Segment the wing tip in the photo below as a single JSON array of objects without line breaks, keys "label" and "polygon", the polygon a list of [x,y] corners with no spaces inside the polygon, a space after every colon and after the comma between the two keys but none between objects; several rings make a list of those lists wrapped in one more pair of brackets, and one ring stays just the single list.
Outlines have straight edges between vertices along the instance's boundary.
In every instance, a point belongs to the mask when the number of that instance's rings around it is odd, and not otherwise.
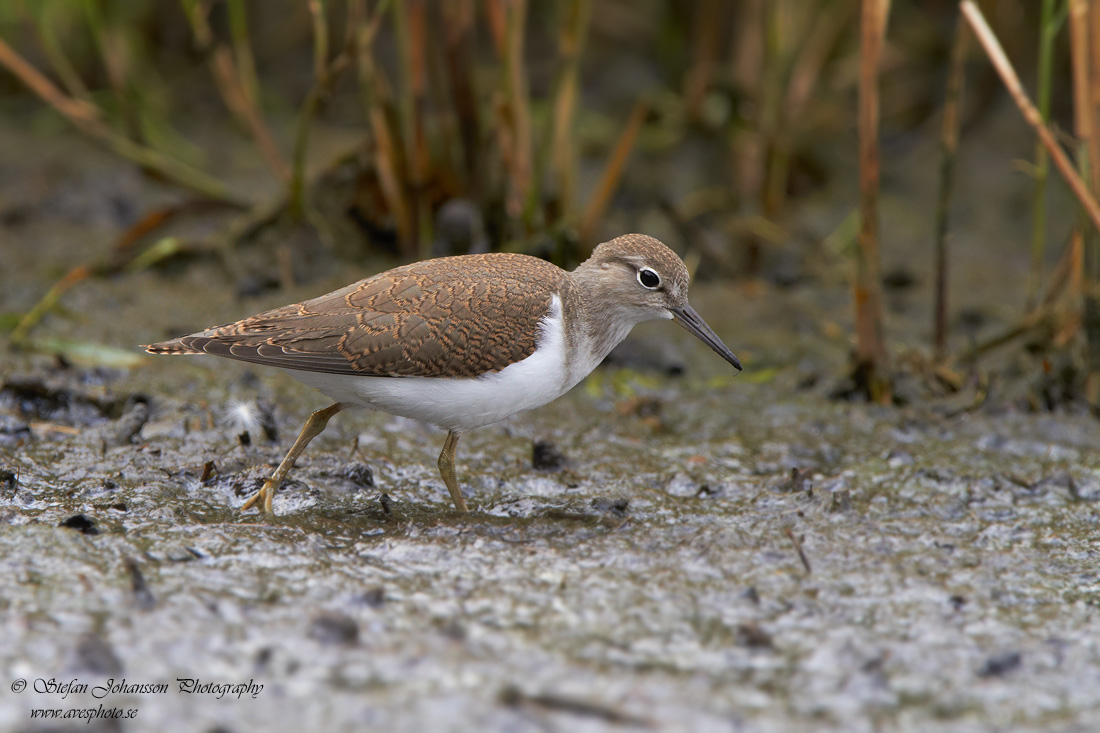
[{"label": "wing tip", "polygon": [[145,345],[138,346],[148,353],[156,355],[181,355],[202,353],[183,343],[182,338],[179,338]]}]

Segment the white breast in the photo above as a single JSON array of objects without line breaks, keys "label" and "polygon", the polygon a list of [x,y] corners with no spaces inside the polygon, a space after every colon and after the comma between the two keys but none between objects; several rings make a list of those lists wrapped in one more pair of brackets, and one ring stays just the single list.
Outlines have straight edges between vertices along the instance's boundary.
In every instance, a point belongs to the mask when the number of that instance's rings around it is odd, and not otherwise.
[{"label": "white breast", "polygon": [[362,406],[430,423],[445,429],[463,432],[495,422],[515,413],[544,405],[564,393],[588,373],[568,375],[562,301],[555,294],[548,313],[540,322],[540,332],[535,351],[528,357],[501,370],[472,378],[405,377],[378,377],[330,374],[295,370],[291,372],[299,380],[319,390],[337,402]]}]

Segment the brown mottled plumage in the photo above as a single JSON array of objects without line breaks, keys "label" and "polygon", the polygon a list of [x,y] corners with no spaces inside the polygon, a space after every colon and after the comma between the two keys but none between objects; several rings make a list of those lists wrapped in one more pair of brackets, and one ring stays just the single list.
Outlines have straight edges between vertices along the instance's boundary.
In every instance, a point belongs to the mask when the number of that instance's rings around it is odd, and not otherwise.
[{"label": "brown mottled plumage", "polygon": [[575,289],[563,270],[544,260],[520,254],[492,253],[433,259],[392,269],[317,298],[279,308],[197,333],[146,347],[151,354],[205,353],[290,369],[367,376],[471,377],[499,370],[531,355],[536,348],[537,324],[545,315],[554,292],[571,305],[576,301]]}]

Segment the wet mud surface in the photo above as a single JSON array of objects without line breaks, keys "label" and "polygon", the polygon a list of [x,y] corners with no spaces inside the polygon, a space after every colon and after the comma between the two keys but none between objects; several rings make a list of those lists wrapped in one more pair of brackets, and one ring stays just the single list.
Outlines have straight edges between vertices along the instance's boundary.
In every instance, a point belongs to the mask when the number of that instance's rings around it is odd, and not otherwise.
[{"label": "wet mud surface", "polygon": [[[275,500],[275,518],[238,510],[288,448],[301,423],[325,399],[281,373],[217,360],[148,357],[137,366],[86,365],[3,348],[0,396],[0,729],[31,730],[30,707],[98,705],[91,693],[53,697],[8,689],[16,678],[170,684],[170,694],[112,694],[110,703],[139,710],[136,720],[72,725],[68,730],[229,730],[592,730],[869,731],[1092,730],[1100,713],[1100,436],[1095,419],[1064,400],[1035,408],[1050,375],[1028,354],[1007,358],[990,387],[971,374],[956,395],[942,396],[914,377],[900,385],[908,404],[889,408],[834,400],[848,353],[846,281],[826,275],[801,289],[698,282],[692,303],[746,363],[742,376],[670,324],[646,324],[625,349],[564,399],[463,437],[457,456],[458,475],[475,514],[456,516],[434,464],[444,433],[380,413],[342,412],[306,452]],[[125,349],[344,285],[371,270],[335,270],[299,287],[244,299],[215,262],[88,281],[39,327],[45,334]],[[74,184],[81,205],[39,217],[32,188],[19,205],[32,213],[4,233],[4,311],[26,311],[81,253],[107,247],[121,225],[97,197],[149,200],[118,164],[91,156],[111,185]],[[920,343],[929,294],[922,287],[892,292],[891,327]],[[176,678],[264,685],[256,697],[176,692]],[[964,290],[993,325],[1006,323],[1012,298],[993,286]],[[917,220],[921,203],[904,190],[885,205],[893,220]],[[958,278],[988,266],[989,251],[960,256]],[[9,163],[4,186],[10,209],[18,163]],[[1004,258],[1008,278],[1025,259]],[[920,231],[897,237],[908,247]]]}]

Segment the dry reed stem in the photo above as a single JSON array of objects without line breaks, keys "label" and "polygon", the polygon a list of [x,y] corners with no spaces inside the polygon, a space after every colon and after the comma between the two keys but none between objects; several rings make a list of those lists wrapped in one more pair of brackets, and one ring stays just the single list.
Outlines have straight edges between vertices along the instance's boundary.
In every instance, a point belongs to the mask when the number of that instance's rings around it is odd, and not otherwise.
[{"label": "dry reed stem", "polygon": [[1094,2],[1090,7],[1089,19],[1090,23],[1090,83],[1089,96],[1083,101],[1092,109],[1093,127],[1091,131],[1089,153],[1091,190],[1095,196],[1100,190],[1100,114],[1097,114],[1097,107],[1100,103],[1100,10]]},{"label": "dry reed stem", "polygon": [[503,60],[506,54],[507,34],[507,5],[511,0],[485,0],[484,4],[486,13],[486,18],[494,48],[498,59]]},{"label": "dry reed stem", "polygon": [[591,9],[591,0],[569,0],[564,9],[565,17],[559,31],[559,54],[562,67],[554,102],[551,141],[551,165],[557,180],[557,195],[565,211],[571,211],[575,205],[575,196],[578,160],[575,139],[575,119],[579,89],[579,75],[580,59]]},{"label": "dry reed stem", "polygon": [[511,216],[520,217],[528,205],[528,197],[532,192],[532,136],[528,93],[524,55],[527,0],[507,0],[507,25],[505,61],[507,100],[512,131],[514,176],[509,189],[508,211]]},{"label": "dry reed stem", "polygon": [[430,234],[431,216],[425,190],[431,175],[431,163],[425,129],[427,72],[426,0],[404,0],[408,13],[402,65],[406,68],[406,90],[402,97],[405,116],[405,132],[410,174],[409,181],[413,210],[414,231],[412,244],[416,245],[419,256],[425,256]]},{"label": "dry reed stem", "polygon": [[[731,52],[728,73],[734,85],[739,88],[746,98],[755,102],[752,108],[759,109],[761,80],[764,75],[764,46],[763,42],[764,12],[764,0],[742,0],[737,3],[736,14],[735,35],[731,42]],[[757,121],[741,130],[735,130],[731,137],[731,161],[730,186],[736,199],[746,200],[760,192],[763,179],[763,143]]]},{"label": "dry reed stem", "polygon": [[686,74],[683,87],[683,96],[685,111],[690,120],[700,120],[703,102],[710,87],[717,63],[719,33],[724,22],[723,14],[724,0],[701,0],[695,4],[691,33],[691,45],[693,49],[693,60]]},{"label": "dry reed stem", "polygon": [[74,268],[60,280],[52,286],[45,296],[29,311],[25,314],[11,334],[10,340],[13,344],[20,345],[25,343],[31,330],[57,303],[65,293],[78,283],[90,277],[93,273],[92,269],[86,265],[81,265]]},{"label": "dry reed stem", "polygon": [[579,230],[579,237],[583,247],[590,251],[595,246],[596,227],[606,211],[617,188],[626,164],[648,112],[648,102],[643,99],[636,103],[625,127],[619,138],[597,185],[583,213]]},{"label": "dry reed stem", "polygon": [[857,331],[856,368],[873,401],[887,403],[891,400],[886,349],[883,338],[883,313],[880,268],[878,215],[879,173],[878,127],[879,122],[878,73],[890,0],[863,0],[861,19],[861,36],[859,106],[860,207],[861,221],[854,293]]},{"label": "dry reed stem", "polygon": [[1025,119],[1035,130],[1059,172],[1085,211],[1094,227],[1100,232],[1100,207],[1049,129],[1043,122],[1038,111],[1029,99],[995,35],[989,27],[981,12],[972,0],[962,0],[961,9],[1006,87]]},{"label": "dry reed stem", "polygon": [[950,68],[945,96],[941,141],[941,160],[939,189],[936,210],[934,340],[934,353],[937,361],[942,362],[946,354],[948,285],[948,221],[954,182],[954,175],[960,127],[960,105],[963,93],[969,33],[966,23],[960,14],[957,20],[955,36],[951,53]]},{"label": "dry reed stem", "polygon": [[[758,125],[765,154],[763,177],[760,193],[762,211],[766,217],[777,218],[783,205],[787,188],[789,153],[781,131],[784,99],[784,67],[782,50],[784,33],[783,10],[779,3],[769,2],[765,10],[764,73],[760,90],[760,114]],[[758,242],[752,242],[747,268],[754,276],[759,268],[760,246]]]},{"label": "dry reed stem", "polygon": [[358,30],[358,68],[361,87],[365,93],[368,121],[376,150],[373,160],[382,194],[392,216],[399,240],[404,251],[411,250],[412,234],[411,214],[405,194],[403,171],[403,157],[391,123],[392,94],[384,78],[375,66],[371,53],[373,43],[388,7],[388,0],[383,0],[376,7],[371,20]]},{"label": "dry reed stem", "polygon": [[[447,5],[428,2],[427,6],[425,60],[427,79],[427,106],[434,114],[426,113],[425,120],[429,133],[427,145],[430,178],[427,179],[429,208],[438,200],[464,195],[471,184],[465,174],[463,143],[460,125],[449,89],[448,56],[451,50],[447,37],[451,31],[442,21]],[[461,8],[462,2],[456,2],[454,7]],[[456,74],[460,76],[466,71],[458,70]]]},{"label": "dry reed stem", "polygon": [[443,23],[445,28],[444,39],[445,65],[452,106],[458,121],[466,179],[465,186],[478,200],[481,184],[479,173],[481,169],[480,140],[481,134],[477,100],[474,85],[471,58],[471,42],[474,25],[474,9],[473,0],[454,0],[442,4]]},{"label": "dry reed stem", "polygon": [[0,64],[6,68],[37,96],[83,130],[101,137],[109,133],[109,127],[103,122],[101,109],[93,103],[71,98],[60,90],[33,66],[27,62],[4,41],[0,38]]},{"label": "dry reed stem", "polygon": [[407,250],[412,242],[412,232],[411,213],[404,192],[403,178],[401,174],[403,160],[386,114],[386,104],[381,98],[384,87],[377,76],[369,59],[364,53],[360,66],[365,85],[375,87],[375,92],[368,106],[368,119],[377,151],[374,162],[383,196],[394,219],[394,225],[403,248]]},{"label": "dry reed stem", "polygon": [[1081,276],[1083,268],[1083,244],[1080,227],[1070,233],[1070,239],[1051,274],[1047,290],[1041,302],[1044,307],[1052,305],[1068,291],[1074,293],[1079,293],[1082,287]]},{"label": "dry reed stem", "polygon": [[507,176],[514,179],[517,175],[515,158],[514,127],[510,117],[510,110],[503,92],[495,90],[491,99],[491,107],[494,121],[493,130],[495,137],[496,147],[499,152],[503,168]]},{"label": "dry reed stem", "polygon": [[[1100,82],[1092,65],[1095,55],[1091,48],[1097,40],[1092,34],[1090,15],[1098,14],[1094,4],[1083,0],[1070,0],[1069,7],[1070,34],[1074,89],[1075,133],[1078,140],[1078,167],[1088,182],[1091,192],[1095,195],[1098,189],[1098,168],[1100,164],[1100,150],[1096,132],[1096,117],[1094,90]],[[1081,324],[1084,330],[1086,346],[1086,368],[1085,393],[1087,401],[1094,406],[1100,402],[1100,303],[1096,289],[1098,232],[1079,225],[1084,253],[1081,276],[1083,301]]]}]

